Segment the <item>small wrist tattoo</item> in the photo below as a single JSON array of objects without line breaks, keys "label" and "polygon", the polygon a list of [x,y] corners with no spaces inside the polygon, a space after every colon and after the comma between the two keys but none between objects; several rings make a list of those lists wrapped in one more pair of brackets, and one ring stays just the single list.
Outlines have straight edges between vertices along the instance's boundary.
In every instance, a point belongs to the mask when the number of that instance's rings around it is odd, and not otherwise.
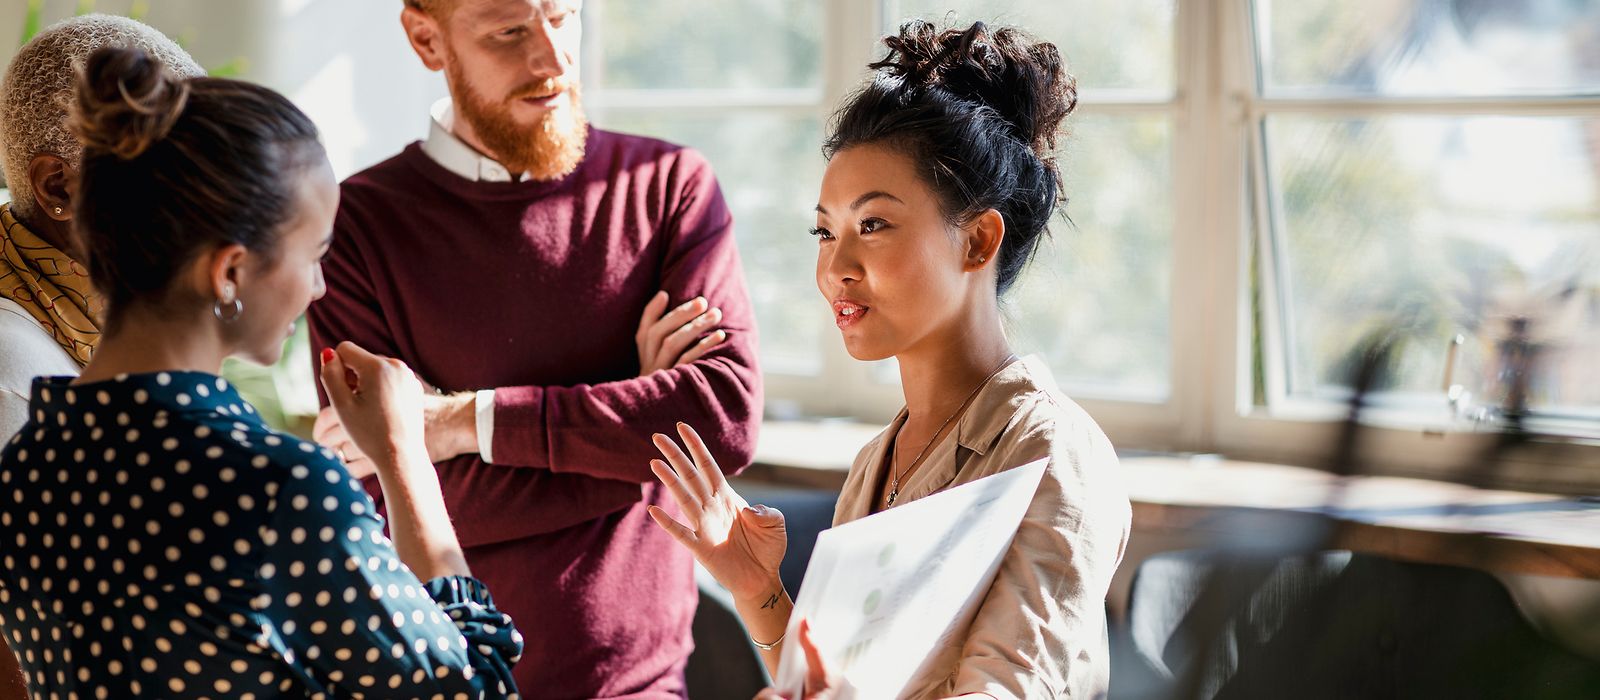
[{"label": "small wrist tattoo", "polygon": [[774,608],[780,600],[781,594],[775,593],[760,607],[764,609]]}]

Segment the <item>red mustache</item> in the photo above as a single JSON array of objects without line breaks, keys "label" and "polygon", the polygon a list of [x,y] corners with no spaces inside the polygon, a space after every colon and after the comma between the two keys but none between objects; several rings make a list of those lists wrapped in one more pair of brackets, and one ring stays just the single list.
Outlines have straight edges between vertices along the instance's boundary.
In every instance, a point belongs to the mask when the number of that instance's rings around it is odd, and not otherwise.
[{"label": "red mustache", "polygon": [[517,88],[513,90],[508,100],[518,100],[528,98],[535,98],[547,96],[560,92],[570,91],[574,84],[570,81],[553,79],[549,79]]}]

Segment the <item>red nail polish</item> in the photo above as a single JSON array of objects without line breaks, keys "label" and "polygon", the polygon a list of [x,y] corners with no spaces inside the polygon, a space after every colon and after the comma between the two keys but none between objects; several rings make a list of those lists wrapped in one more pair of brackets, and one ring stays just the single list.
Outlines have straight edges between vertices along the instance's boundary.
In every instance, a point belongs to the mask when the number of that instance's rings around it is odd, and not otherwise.
[{"label": "red nail polish", "polygon": [[330,348],[324,348],[321,353],[321,361],[325,364],[335,358],[335,352]]}]

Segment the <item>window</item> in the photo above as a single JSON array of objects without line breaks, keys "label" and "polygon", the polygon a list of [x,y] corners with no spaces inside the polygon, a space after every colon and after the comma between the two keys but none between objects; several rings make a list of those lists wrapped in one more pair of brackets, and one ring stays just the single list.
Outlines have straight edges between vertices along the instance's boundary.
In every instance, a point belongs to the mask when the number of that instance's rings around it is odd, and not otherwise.
[{"label": "window", "polygon": [[1593,95],[1600,86],[1600,70],[1595,43],[1600,36],[1600,6],[1590,0],[1543,2],[1485,2],[1470,0],[1256,0],[1254,26],[1263,92],[1274,97],[1374,96],[1503,97],[1538,95]]},{"label": "window", "polygon": [[[1380,329],[1399,341],[1363,450],[1372,469],[1441,476],[1483,447],[1483,424],[1507,389],[1501,348],[1519,326],[1541,358],[1529,392],[1537,428],[1580,438],[1600,432],[1600,29],[1600,0],[1343,0],[740,0],[708,6],[647,0],[586,0],[583,95],[596,125],[692,145],[711,159],[733,212],[760,331],[770,418],[840,416],[885,421],[901,403],[894,366],[857,363],[845,353],[813,282],[815,243],[807,234],[824,165],[819,149],[829,117],[883,51],[880,38],[912,16],[954,25],[977,20],[1019,26],[1058,45],[1080,85],[1080,104],[1059,153],[1069,195],[1065,218],[1005,303],[1008,331],[1019,350],[1044,355],[1062,385],[1123,448],[1218,452],[1238,457],[1314,464],[1336,440],[1354,350]],[[204,65],[282,89],[316,120],[341,178],[384,158],[425,133],[429,103],[445,94],[442,79],[419,66],[397,24],[398,4],[292,0],[267,7],[239,0],[201,5],[101,0],[95,10],[138,13],[188,46]],[[1600,446],[1571,439],[1552,441],[1509,474],[1518,485],[1573,488],[1600,485]],[[296,346],[279,369],[253,375],[231,367],[242,383],[281,397],[285,418],[310,410],[306,350]],[[50,5],[39,18],[46,25],[71,10]]]},{"label": "window", "polygon": [[975,21],[1022,27],[1057,46],[1081,89],[1080,110],[1069,119],[1059,155],[1068,194],[1067,217],[1052,227],[1053,234],[1007,301],[1009,333],[1019,352],[1040,354],[1048,360],[1058,381],[1075,396],[1163,402],[1170,391],[1170,239],[1173,231],[1172,124],[1174,113],[1174,3],[1170,0],[1106,3],[1087,0],[903,0],[890,6],[884,33],[894,32],[901,21],[914,17],[961,27]]},{"label": "window", "polygon": [[819,313],[811,270],[815,243],[807,234],[823,165],[820,154],[822,124],[832,103],[823,96],[824,14],[821,3],[756,0],[725,4],[712,13],[700,4],[655,2],[650,0],[590,0],[585,5],[585,97],[596,123],[610,129],[653,136],[697,148],[713,164],[735,219],[736,231],[761,334],[762,361],[768,373],[798,377],[820,377],[826,316]]},{"label": "window", "polygon": [[[1353,353],[1380,327],[1401,341],[1373,418],[1373,468],[1436,475],[1482,446],[1473,433],[1507,388],[1499,350],[1513,323],[1524,324],[1543,358],[1530,396],[1547,429],[1580,436],[1600,421],[1600,191],[1600,2],[1496,3],[1461,0],[896,0],[787,4],[739,3],[724,16],[696,18],[640,0],[590,0],[592,89],[602,123],[689,143],[709,154],[733,206],[762,329],[772,418],[801,414],[884,420],[901,403],[893,365],[866,367],[845,356],[814,295],[809,242],[800,239],[823,165],[816,149],[829,114],[883,51],[879,39],[911,16],[955,25],[977,20],[1020,26],[1058,45],[1079,82],[1081,101],[1060,154],[1069,193],[1068,215],[1005,304],[1014,346],[1047,357],[1061,383],[1123,447],[1226,452],[1239,457],[1314,463],[1336,440]],[[647,26],[685,50],[663,51],[617,25]],[[1560,459],[1593,465],[1600,450],[1568,444]],[[641,44],[620,47],[609,38],[621,35]]]},{"label": "window", "polygon": [[[1351,357],[1365,337],[1380,331],[1396,337],[1398,350],[1376,400],[1381,406],[1411,413],[1411,420],[1454,429],[1457,417],[1482,418],[1504,401],[1509,384],[1502,355],[1520,333],[1538,352],[1528,405],[1550,431],[1581,432],[1600,415],[1600,389],[1594,361],[1600,354],[1600,145],[1600,48],[1600,3],[1480,3],[1457,0],[1261,2],[1254,3],[1259,87],[1255,108],[1262,152],[1262,260],[1276,311],[1263,318],[1267,404],[1339,398],[1348,385]],[[1447,409],[1446,384],[1456,385],[1456,409]]]},{"label": "window", "polygon": [[598,124],[693,145],[711,159],[732,207],[762,335],[762,359],[769,378],[770,414],[846,415],[875,421],[885,417],[898,405],[898,376],[891,363],[867,368],[845,356],[814,283],[815,242],[805,236],[824,164],[819,149],[828,116],[867,74],[864,66],[884,53],[879,39],[911,15],[951,24],[980,18],[1023,26],[1063,48],[1084,92],[1101,96],[1071,120],[1072,135],[1062,142],[1061,160],[1072,203],[1032,267],[1008,300],[1008,324],[1021,349],[1044,354],[1062,381],[1086,394],[1160,403],[1170,393],[1168,242],[1172,234],[1173,4],[1170,0],[1143,0],[1097,11],[1126,35],[1140,37],[1135,52],[1100,28],[1072,21],[1094,3],[984,0],[929,5],[921,1],[836,3],[740,2],[723,14],[638,0],[589,0],[586,77]]}]

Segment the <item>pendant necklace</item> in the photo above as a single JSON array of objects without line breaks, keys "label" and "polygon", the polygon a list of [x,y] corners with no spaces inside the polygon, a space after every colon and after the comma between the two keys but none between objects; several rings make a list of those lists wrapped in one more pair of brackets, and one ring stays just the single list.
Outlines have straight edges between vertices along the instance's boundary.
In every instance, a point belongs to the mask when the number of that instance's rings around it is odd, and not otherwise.
[{"label": "pendant necklace", "polygon": [[968,396],[940,426],[904,472],[896,470],[894,465],[898,451],[897,444],[891,449],[890,480],[890,489],[886,499],[885,507],[893,506],[897,500],[901,478],[921,461],[940,435],[953,419],[963,411],[981,389],[995,376],[1015,359],[1015,353],[1008,355],[995,370],[994,370],[974,388]]}]

